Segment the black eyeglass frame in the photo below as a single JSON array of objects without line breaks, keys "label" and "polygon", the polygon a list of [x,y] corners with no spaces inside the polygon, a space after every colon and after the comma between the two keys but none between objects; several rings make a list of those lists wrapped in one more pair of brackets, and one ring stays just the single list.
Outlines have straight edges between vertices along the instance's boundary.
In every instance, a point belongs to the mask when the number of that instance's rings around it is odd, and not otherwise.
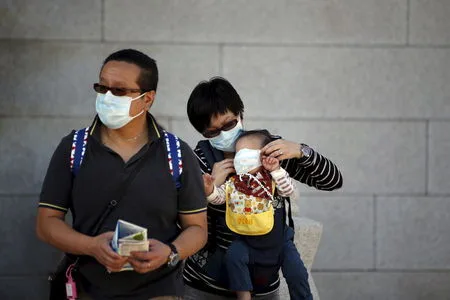
[{"label": "black eyeglass frame", "polygon": [[239,118],[236,118],[226,123],[220,128],[213,130],[207,130],[203,131],[202,135],[207,138],[213,138],[218,136],[223,131],[227,131],[231,130],[236,127],[239,122]]},{"label": "black eyeglass frame", "polygon": [[96,83],[94,83],[93,86],[94,91],[101,94],[106,94],[110,90],[112,94],[116,96],[124,96],[130,93],[141,93],[148,92],[141,89],[122,88],[110,87]]}]

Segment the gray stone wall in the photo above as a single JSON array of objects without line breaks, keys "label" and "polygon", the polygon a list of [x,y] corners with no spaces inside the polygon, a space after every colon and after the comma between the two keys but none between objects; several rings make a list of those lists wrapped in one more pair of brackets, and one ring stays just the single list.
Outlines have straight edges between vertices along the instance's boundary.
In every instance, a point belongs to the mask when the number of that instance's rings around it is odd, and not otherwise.
[{"label": "gray stone wall", "polygon": [[156,103],[152,111],[166,127],[193,144],[199,137],[191,128],[185,116],[185,102],[196,82],[220,74],[233,82],[246,104],[245,124],[248,128],[265,127],[289,139],[307,143],[329,157],[340,166],[344,176],[344,189],[335,193],[321,193],[305,187],[301,188],[300,215],[324,223],[324,234],[313,269],[314,277],[322,299],[450,299],[450,293],[450,217],[450,0],[176,0],[89,0],[67,1],[45,0],[0,0],[0,255],[0,299],[45,299],[47,272],[52,268],[57,252],[36,240],[33,232],[39,191],[50,156],[60,139],[72,129],[89,124],[94,112],[95,95],[92,90],[102,59],[115,50],[127,47],[140,49],[158,60],[161,79]]}]

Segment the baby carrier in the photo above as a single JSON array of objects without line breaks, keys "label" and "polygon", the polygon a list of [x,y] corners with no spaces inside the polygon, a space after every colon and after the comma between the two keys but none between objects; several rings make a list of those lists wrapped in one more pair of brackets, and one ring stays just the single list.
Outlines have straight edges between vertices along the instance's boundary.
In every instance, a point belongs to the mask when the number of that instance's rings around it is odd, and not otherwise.
[{"label": "baby carrier", "polygon": [[231,177],[226,183],[226,187],[225,191],[226,197],[226,223],[229,229],[237,234],[249,236],[258,236],[267,234],[273,229],[274,223],[274,209],[272,203],[275,190],[275,184],[271,178],[267,171],[263,170],[255,175],[250,174],[236,175]]},{"label": "baby carrier", "polygon": [[[253,292],[257,294],[264,294],[275,290],[279,285],[279,277],[278,273],[281,266],[281,261],[280,256],[267,256],[263,258],[250,252],[250,261],[249,268],[254,289]],[[209,216],[211,225],[209,229],[208,246],[209,251],[216,251],[217,245],[216,236],[217,238],[217,224],[222,224],[226,222],[227,215],[225,207],[225,216],[218,213],[216,209],[208,209]],[[224,159],[223,153],[213,148],[208,141],[199,141],[198,146],[202,151],[207,164],[211,170],[214,164]],[[271,204],[266,211],[268,216],[267,220],[274,221],[274,208]],[[282,226],[284,227],[286,223],[286,217],[285,208],[277,210],[282,216]],[[293,228],[294,226],[291,214],[291,210],[289,205],[288,216],[289,226]],[[262,237],[266,237],[266,235],[249,235],[248,241]],[[273,223],[259,228],[265,227],[264,231],[268,231],[270,236]],[[217,273],[221,273],[221,269],[220,264],[216,263]],[[273,195],[275,186],[272,186],[271,194]],[[228,179],[229,182],[233,181],[233,176]],[[280,250],[283,243],[278,242]],[[233,224],[230,229],[235,232],[237,231],[233,230]],[[229,202],[223,206],[228,206]],[[259,233],[263,233],[262,229]],[[246,217],[252,214],[247,214]],[[284,198],[288,201],[290,199]]]}]

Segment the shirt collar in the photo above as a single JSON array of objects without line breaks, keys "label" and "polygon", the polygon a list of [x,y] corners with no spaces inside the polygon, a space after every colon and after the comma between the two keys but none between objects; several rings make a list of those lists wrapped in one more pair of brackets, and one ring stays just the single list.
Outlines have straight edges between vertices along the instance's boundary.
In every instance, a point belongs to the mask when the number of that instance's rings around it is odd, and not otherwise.
[{"label": "shirt collar", "polygon": [[[153,116],[148,111],[146,115],[147,120],[148,130],[148,134],[149,142],[155,141],[156,140],[162,137],[163,133],[161,132],[163,131],[162,127],[158,124]],[[96,115],[90,127],[90,131],[89,134],[98,140],[100,140],[100,129],[103,124],[98,116],[99,115]]]}]

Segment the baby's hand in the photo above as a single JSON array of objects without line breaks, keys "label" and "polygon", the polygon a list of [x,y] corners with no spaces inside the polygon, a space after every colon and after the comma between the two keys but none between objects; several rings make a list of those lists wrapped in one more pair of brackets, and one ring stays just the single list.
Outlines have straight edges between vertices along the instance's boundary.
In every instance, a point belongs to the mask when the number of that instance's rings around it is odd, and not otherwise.
[{"label": "baby's hand", "polygon": [[212,194],[214,190],[214,177],[211,175],[207,173],[203,174],[204,189],[206,196],[208,196]]},{"label": "baby's hand", "polygon": [[268,156],[263,156],[262,159],[262,164],[265,169],[270,172],[277,170],[280,166],[279,160],[277,158]]}]

